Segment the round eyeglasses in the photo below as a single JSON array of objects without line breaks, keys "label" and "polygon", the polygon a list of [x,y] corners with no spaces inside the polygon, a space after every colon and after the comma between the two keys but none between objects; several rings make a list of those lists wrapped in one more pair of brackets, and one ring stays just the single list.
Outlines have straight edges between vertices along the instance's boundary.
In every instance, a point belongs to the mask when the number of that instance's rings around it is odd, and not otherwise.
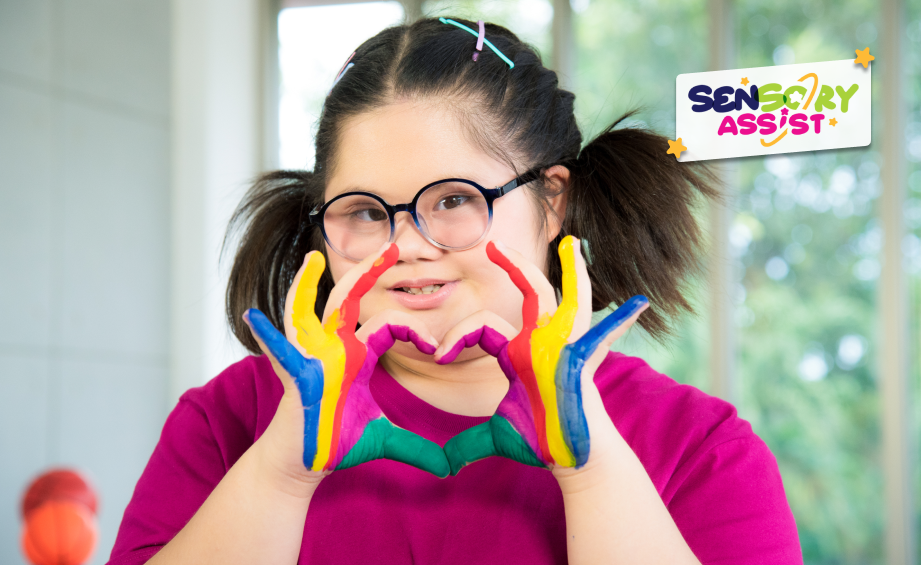
[{"label": "round eyeglasses", "polygon": [[432,244],[445,250],[463,250],[473,247],[482,241],[491,226],[494,200],[540,177],[540,170],[533,169],[497,188],[488,189],[471,180],[455,178],[441,180],[428,184],[419,191],[409,204],[390,205],[377,195],[366,192],[350,192],[339,195],[309,213],[309,223],[320,226],[326,243],[339,255],[357,262],[376,252],[384,243],[395,241],[395,213],[409,212],[421,234]]}]

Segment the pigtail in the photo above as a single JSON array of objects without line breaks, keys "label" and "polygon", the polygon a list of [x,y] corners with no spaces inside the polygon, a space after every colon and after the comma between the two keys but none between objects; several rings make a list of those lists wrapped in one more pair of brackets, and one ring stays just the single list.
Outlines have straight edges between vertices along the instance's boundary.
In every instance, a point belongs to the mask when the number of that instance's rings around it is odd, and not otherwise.
[{"label": "pigtail", "polygon": [[[283,328],[285,299],[289,288],[307,253],[312,250],[324,250],[321,233],[308,223],[308,213],[316,203],[315,175],[308,171],[281,170],[264,174],[255,182],[233,214],[224,241],[225,246],[239,233],[240,239],[230,273],[225,299],[227,319],[233,333],[251,353],[260,354],[259,348],[242,318],[243,312],[252,307],[260,309],[276,327]],[[316,310],[321,317],[326,299],[334,284],[327,270],[319,281]]]},{"label": "pigtail", "polygon": [[[593,288],[593,311],[602,310],[612,303],[621,304],[633,295],[642,294],[650,298],[650,309],[639,318],[640,325],[656,339],[665,339],[678,315],[694,310],[685,295],[689,279],[701,270],[702,234],[693,212],[700,197],[719,198],[718,179],[705,165],[680,163],[671,155],[666,155],[667,139],[642,128],[614,129],[634,112],[630,112],[621,117],[584,147],[574,163],[570,163],[571,181],[563,232],[589,240],[593,263],[588,266]],[[558,258],[552,257],[549,265],[558,265]]]}]

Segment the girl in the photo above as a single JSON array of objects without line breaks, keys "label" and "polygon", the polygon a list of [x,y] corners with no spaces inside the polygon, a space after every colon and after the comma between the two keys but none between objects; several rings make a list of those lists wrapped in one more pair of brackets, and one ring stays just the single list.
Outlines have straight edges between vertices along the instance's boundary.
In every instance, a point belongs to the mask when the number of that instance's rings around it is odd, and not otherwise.
[{"label": "girl", "polygon": [[[690,309],[682,288],[697,266],[700,234],[691,209],[697,197],[717,197],[710,176],[670,158],[665,139],[640,129],[608,129],[584,147],[573,113],[573,99],[532,49],[503,27],[441,17],[387,29],[358,47],[326,99],[316,139],[316,170],[269,172],[252,188],[230,225],[243,231],[227,291],[228,319],[237,337],[254,353],[205,385],[187,392],[172,413],[124,516],[110,564],[222,563],[802,563],[796,531],[773,455],[730,405],[652,371],[642,360],[605,351],[639,315],[645,294],[652,306],[638,321],[651,335],[664,338],[674,317]],[[589,314],[614,302],[635,308],[576,373],[575,386],[545,393],[578,400],[577,411],[558,414],[542,391],[524,412],[527,425],[497,426],[524,377],[516,347],[541,342],[535,336],[568,314],[573,346],[588,338]],[[570,431],[556,448],[534,440],[538,412]],[[340,391],[314,386],[334,381],[334,372],[351,385],[334,415],[324,401]],[[583,262],[578,241],[591,244]],[[284,328],[289,343],[270,327]]]}]

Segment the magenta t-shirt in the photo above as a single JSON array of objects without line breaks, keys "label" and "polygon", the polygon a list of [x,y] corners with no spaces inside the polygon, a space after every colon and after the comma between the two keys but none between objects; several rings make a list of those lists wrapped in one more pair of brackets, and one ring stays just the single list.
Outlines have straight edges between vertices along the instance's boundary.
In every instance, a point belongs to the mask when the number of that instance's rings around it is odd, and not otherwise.
[{"label": "magenta t-shirt", "polygon": [[[493,456],[465,467],[457,476],[441,479],[405,464],[382,459],[332,473],[321,482],[310,504],[298,563],[530,564],[563,563],[567,561],[564,506],[559,486],[549,471]],[[643,360],[611,352],[596,373],[595,380],[611,420],[639,458],[689,546],[703,564],[802,564],[797,532],[774,456],[730,404],[655,372]],[[233,365],[204,386],[187,391],[167,419],[160,439],[126,509],[109,565],[142,565],[175,536],[191,518],[228,470],[268,427],[284,390],[266,358],[250,356]],[[391,422],[443,446],[454,435],[489,418],[449,414],[412,395],[378,365],[370,381],[371,393]]]}]

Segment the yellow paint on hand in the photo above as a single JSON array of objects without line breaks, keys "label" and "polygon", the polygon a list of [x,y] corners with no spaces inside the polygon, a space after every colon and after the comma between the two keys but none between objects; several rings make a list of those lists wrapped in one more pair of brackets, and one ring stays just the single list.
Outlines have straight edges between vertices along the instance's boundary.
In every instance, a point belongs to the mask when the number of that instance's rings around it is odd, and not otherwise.
[{"label": "yellow paint on hand", "polygon": [[563,348],[568,344],[568,339],[572,331],[578,309],[578,298],[577,277],[575,267],[575,238],[567,235],[560,244],[559,251],[563,273],[562,302],[549,322],[544,326],[534,330],[531,337],[532,363],[540,395],[545,408],[547,441],[551,456],[557,464],[570,467],[575,466],[575,458],[566,444],[559,415],[555,377],[557,365]]},{"label": "yellow paint on hand", "polygon": [[317,443],[317,452],[311,469],[316,471],[323,470],[330,457],[334,418],[344,376],[345,362],[345,347],[335,332],[339,323],[339,312],[337,308],[323,326],[314,311],[318,282],[325,268],[325,259],[321,253],[314,253],[310,258],[296,290],[292,310],[293,324],[297,331],[297,340],[309,356],[316,358],[322,363],[324,379],[323,395],[321,401]]}]

